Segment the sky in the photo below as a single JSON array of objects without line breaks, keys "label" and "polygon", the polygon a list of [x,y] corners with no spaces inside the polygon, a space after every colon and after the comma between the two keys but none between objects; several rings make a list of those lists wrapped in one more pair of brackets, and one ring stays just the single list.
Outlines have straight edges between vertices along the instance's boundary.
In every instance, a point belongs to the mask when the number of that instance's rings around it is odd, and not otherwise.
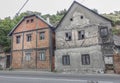
[{"label": "sky", "polygon": [[[43,14],[54,14],[58,11],[65,9],[68,9],[74,0],[29,0],[29,1],[22,10],[21,13],[27,11],[34,11],[41,12]],[[116,11],[120,11],[120,0],[75,0],[78,2],[91,9],[95,9],[94,8],[98,10],[99,13],[108,13]],[[11,16],[9,17],[11,17],[15,16],[18,11],[22,6],[25,2],[27,0],[0,0],[0,18],[3,19],[3,18]]]}]

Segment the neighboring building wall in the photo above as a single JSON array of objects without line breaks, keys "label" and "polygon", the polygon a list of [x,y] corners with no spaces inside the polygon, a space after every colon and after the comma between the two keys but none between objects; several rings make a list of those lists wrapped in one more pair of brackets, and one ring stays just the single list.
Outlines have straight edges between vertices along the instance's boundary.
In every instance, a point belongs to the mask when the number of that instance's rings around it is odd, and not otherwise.
[{"label": "neighboring building wall", "polygon": [[118,54],[114,54],[114,69],[115,73],[120,74],[120,53]]},{"label": "neighboring building wall", "polygon": [[120,36],[115,35],[113,36],[114,42],[114,56],[113,60],[114,62],[114,69],[115,73],[120,74]]}]

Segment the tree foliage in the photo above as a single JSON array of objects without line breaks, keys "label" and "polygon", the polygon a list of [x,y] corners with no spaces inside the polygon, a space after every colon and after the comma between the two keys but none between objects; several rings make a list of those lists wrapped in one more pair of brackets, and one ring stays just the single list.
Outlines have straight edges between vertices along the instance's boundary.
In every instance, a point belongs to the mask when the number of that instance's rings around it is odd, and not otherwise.
[{"label": "tree foliage", "polygon": [[10,52],[11,42],[11,40],[9,36],[8,37],[9,32],[13,29],[11,28],[15,28],[14,27],[24,16],[29,15],[35,14],[39,15],[45,19],[47,19],[49,16],[50,20],[50,23],[54,25],[58,25],[57,24],[66,12],[65,8],[64,10],[58,11],[57,14],[53,15],[48,14],[44,15],[43,15],[39,12],[28,11],[24,12],[17,16],[15,16],[11,19],[10,17],[7,17],[3,19],[0,19],[0,44],[3,48],[4,52]]},{"label": "tree foliage", "polygon": [[[14,27],[24,16],[34,14],[40,15],[42,17],[46,20],[48,18],[50,19],[50,23],[55,26],[58,24],[61,19],[65,14],[67,12],[65,8],[64,10],[59,11],[58,10],[56,14],[51,14],[53,15],[47,14],[43,15],[39,12],[33,11],[35,12],[31,11],[28,11],[24,12],[17,16],[15,16],[11,19],[10,17],[7,17],[3,19],[0,19],[0,45],[4,46],[3,47],[4,52],[8,52],[10,51],[11,43],[10,36],[9,38],[8,34],[11,30],[13,27],[14,29]],[[120,11],[116,11],[113,13],[107,14],[103,14],[103,16],[104,16],[112,20],[113,20],[115,25],[120,25]],[[113,28],[113,33],[116,34],[120,34],[120,30],[114,29]],[[95,11],[97,13],[99,12],[95,9],[92,10]]]}]

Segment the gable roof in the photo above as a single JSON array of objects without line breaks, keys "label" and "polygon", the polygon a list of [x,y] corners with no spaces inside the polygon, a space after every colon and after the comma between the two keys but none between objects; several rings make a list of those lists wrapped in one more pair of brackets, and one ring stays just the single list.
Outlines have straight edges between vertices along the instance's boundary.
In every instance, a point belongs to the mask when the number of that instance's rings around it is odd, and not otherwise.
[{"label": "gable roof", "polygon": [[13,35],[12,34],[15,30],[22,22],[23,20],[29,17],[35,16],[41,20],[46,24],[52,29],[53,29],[53,26],[45,20],[40,16],[35,14],[32,15],[24,16],[18,23],[10,32],[8,35],[9,36]]},{"label": "gable roof", "polygon": [[74,1],[66,13],[60,21],[56,27],[56,30],[58,26],[59,28],[59,26],[66,16],[73,6],[75,4],[79,4],[77,5],[81,6],[86,9],[90,11],[104,19],[111,22],[112,24],[113,21],[103,16],[92,10],[79,3],[76,1]]}]

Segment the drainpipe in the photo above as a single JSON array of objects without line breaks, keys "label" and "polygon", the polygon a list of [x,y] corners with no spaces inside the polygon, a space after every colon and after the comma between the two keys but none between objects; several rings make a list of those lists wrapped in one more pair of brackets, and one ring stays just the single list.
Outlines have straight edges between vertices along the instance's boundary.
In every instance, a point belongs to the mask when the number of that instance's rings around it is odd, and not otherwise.
[{"label": "drainpipe", "polygon": [[12,58],[13,46],[13,34],[11,37],[11,50],[10,61],[10,68],[12,68]]},{"label": "drainpipe", "polygon": [[52,58],[53,54],[53,41],[52,34],[52,30],[53,29],[49,28],[49,51],[50,57],[49,56],[50,60],[49,58],[50,62],[51,73],[52,71],[52,63],[53,59],[52,61],[53,57]]},{"label": "drainpipe", "polygon": [[37,49],[38,41],[38,37],[37,39],[38,31],[38,18],[36,16],[36,62],[35,60],[36,68],[37,71],[37,58],[38,54],[37,56],[38,47]]}]

